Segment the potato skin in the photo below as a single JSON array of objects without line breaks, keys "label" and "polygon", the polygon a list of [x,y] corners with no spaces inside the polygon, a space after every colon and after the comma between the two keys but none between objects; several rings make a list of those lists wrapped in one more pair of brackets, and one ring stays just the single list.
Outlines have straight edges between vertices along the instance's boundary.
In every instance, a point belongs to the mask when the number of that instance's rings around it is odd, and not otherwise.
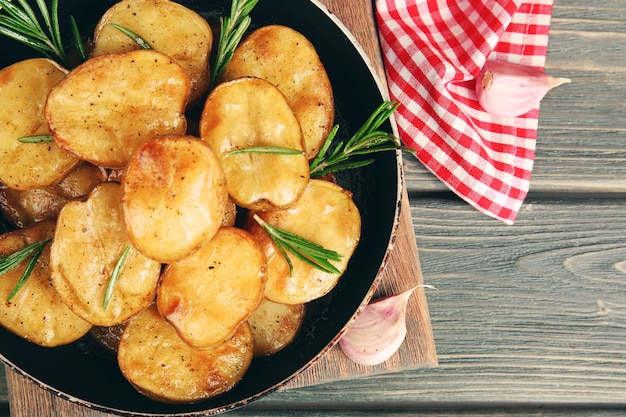
[{"label": "potato skin", "polygon": [[22,137],[49,133],[45,121],[43,109],[50,90],[66,77],[67,71],[49,59],[36,58],[18,62],[0,70],[0,106],[3,110],[0,115],[0,182],[13,189],[22,190],[45,187],[57,183],[79,162],[74,156],[59,147],[54,143],[22,143],[17,140]]},{"label": "potato skin", "polygon": [[249,76],[265,79],[277,87],[286,97],[301,125],[305,141],[307,157],[311,159],[316,155],[332,127],[334,120],[334,98],[331,84],[325,69],[314,47],[304,35],[289,27],[278,25],[268,25],[257,29],[241,42],[221,76],[223,82]]},{"label": "potato skin", "polygon": [[[349,261],[360,240],[361,226],[361,218],[357,207],[352,200],[351,193],[345,190],[338,185],[324,180],[312,179],[298,202],[288,209],[255,213],[267,223],[288,231],[342,255],[342,260],[333,264],[343,273],[346,269]],[[341,275],[321,271],[293,256],[290,257],[294,271],[290,274],[288,263],[273,241],[261,227],[250,217],[245,228],[250,231],[261,246],[266,257],[268,264],[265,297],[274,302],[288,304],[303,304],[326,295],[337,283]]]},{"label": "potato skin", "polygon": [[[53,347],[67,344],[79,339],[88,332],[92,325],[75,314],[67,307],[50,283],[49,259],[50,255],[50,243],[44,249],[31,275],[19,292],[8,303],[6,300],[20,278],[25,268],[27,261],[15,268],[5,273],[0,280],[0,324],[8,330],[33,343],[47,347]],[[0,256],[5,256],[22,249],[27,245],[54,236],[55,222],[45,221],[33,225],[25,229],[18,230],[0,236]]]},{"label": "potato skin", "polygon": [[89,331],[89,335],[105,353],[117,355],[117,353],[120,340],[127,323],[125,322],[117,325],[109,326],[94,326]]},{"label": "potato skin", "polygon": [[288,346],[294,339],[299,331],[304,317],[305,305],[301,304],[290,305],[272,302],[265,297],[257,308],[249,317],[248,321],[252,329],[254,340],[254,356],[259,357],[271,355]]},{"label": "potato skin", "polygon": [[159,284],[156,302],[159,311],[177,330],[181,338],[195,348],[206,348],[220,343],[229,338],[257,307],[263,296],[265,280],[265,258],[255,240],[244,230],[232,227],[222,227],[215,236],[185,258],[168,265],[163,273]]},{"label": "potato skin", "polygon": [[211,52],[213,37],[211,28],[206,20],[196,12],[177,3],[167,0],[122,0],[114,5],[103,14],[94,31],[94,47],[90,54],[92,57],[105,54],[126,52],[140,48],[135,42],[109,24],[116,23],[133,31],[150,43],[153,49],[164,53],[176,61],[190,77],[191,84],[190,103],[196,102],[207,92],[209,81],[209,57]]},{"label": "potato skin", "polygon": [[82,159],[107,168],[123,168],[135,150],[151,137],[170,134],[184,134],[186,130],[185,108],[187,104],[190,88],[190,80],[182,68],[165,54],[152,50],[139,50],[120,54],[109,54],[92,58],[74,69],[50,92],[45,108],[45,118],[53,138],[60,146]]},{"label": "potato skin", "polygon": [[[111,326],[121,323],[146,308],[154,299],[161,266],[158,262],[148,259],[132,247],[122,219],[120,203],[121,187],[118,183],[106,182],[95,188],[86,201],[72,201],[62,209],[58,219],[55,237],[51,247],[51,259],[52,283],[64,301],[75,313],[96,326]],[[114,268],[126,246],[130,246],[130,250],[114,289],[108,309],[103,308],[104,295]]]},{"label": "potato skin", "polygon": [[236,331],[233,336],[223,343],[208,349],[196,349],[190,346],[181,339],[174,328],[161,316],[154,304],[142,313],[130,320],[123,333],[118,350],[118,362],[123,375],[140,393],[154,400],[170,403],[193,403],[210,398],[232,389],[241,379],[249,367],[253,357],[252,331],[246,321]]},{"label": "potato skin", "polygon": [[122,207],[124,219],[130,238],[136,248],[146,256],[164,263],[168,263],[184,257],[203,242],[211,238],[221,226],[227,209],[228,195],[226,188],[226,180],[219,160],[206,143],[197,138],[189,136],[170,136],[151,139],[142,145],[132,157],[126,169],[122,184]]}]

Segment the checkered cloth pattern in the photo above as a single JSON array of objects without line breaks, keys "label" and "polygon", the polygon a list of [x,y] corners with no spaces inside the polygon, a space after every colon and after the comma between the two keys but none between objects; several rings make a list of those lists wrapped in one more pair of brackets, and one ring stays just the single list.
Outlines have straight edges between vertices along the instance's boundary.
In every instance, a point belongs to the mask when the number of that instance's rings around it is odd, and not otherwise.
[{"label": "checkered cloth pattern", "polygon": [[513,224],[528,192],[534,159],[539,113],[538,107],[519,117],[496,117],[482,110],[477,100],[474,88],[474,78],[488,59],[498,59],[544,69],[553,0],[376,0],[376,13],[391,98],[401,103],[395,115],[400,137],[406,145],[417,152],[417,158],[455,193],[477,209],[508,224]]}]

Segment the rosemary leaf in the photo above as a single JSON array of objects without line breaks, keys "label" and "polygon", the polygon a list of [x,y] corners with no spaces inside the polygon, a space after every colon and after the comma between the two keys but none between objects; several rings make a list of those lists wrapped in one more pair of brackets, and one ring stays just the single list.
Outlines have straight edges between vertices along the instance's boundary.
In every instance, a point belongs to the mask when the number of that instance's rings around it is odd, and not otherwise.
[{"label": "rosemary leaf", "polygon": [[303,155],[306,153],[298,149],[282,147],[274,146],[252,146],[252,147],[237,149],[226,153],[225,155],[228,156],[243,154],[266,154],[289,155]]},{"label": "rosemary leaf", "polygon": [[[58,25],[56,25],[53,27],[50,15],[51,15],[44,0],[37,0],[36,2],[39,9],[44,22],[48,30],[51,35],[53,43],[57,41],[60,37],[56,32],[55,30]],[[58,1],[52,0],[52,6],[53,10],[55,7],[55,2],[58,7]],[[37,20],[33,13],[31,17],[31,21],[37,22]],[[52,13],[54,16],[54,9]],[[26,4],[26,2],[23,3]]]},{"label": "rosemary leaf", "polygon": [[15,28],[17,33],[28,35],[39,40],[45,40],[45,37],[42,37],[40,32],[33,31],[32,26],[29,25],[12,16],[0,15],[0,24],[6,28]]},{"label": "rosemary leaf", "polygon": [[49,49],[46,44],[21,33],[14,32],[11,30],[7,29],[3,26],[0,26],[0,34],[15,40],[24,44],[30,47],[47,56],[49,55]]},{"label": "rosemary leaf", "polygon": [[88,57],[86,52],[84,46],[75,18],[72,16],[70,16],[70,21],[72,32],[73,39],[76,49],[78,55],[82,62],[87,61]]},{"label": "rosemary leaf", "polygon": [[346,143],[342,142],[338,143],[330,154],[328,153],[335,139],[339,126],[334,126],[317,155],[310,163],[311,178],[318,178],[327,174],[365,166],[373,163],[375,159],[352,161],[352,157],[386,151],[401,150],[414,154],[413,150],[402,146],[399,140],[393,135],[387,132],[379,130],[380,126],[386,121],[397,108],[399,104],[394,102],[383,102],[369,117],[366,121]]},{"label": "rosemary leaf", "polygon": [[285,230],[269,224],[255,214],[253,218],[265,231],[275,243],[285,258],[289,266],[290,274],[293,274],[293,265],[288,252],[289,252],[307,264],[326,273],[340,274],[342,272],[330,263],[333,261],[337,262],[342,259],[342,255],[332,250],[327,249],[320,245]]},{"label": "rosemary leaf", "polygon": [[130,29],[115,23],[110,23],[110,25],[117,29],[124,34],[134,41],[140,48],[145,50],[149,50],[153,49],[151,45],[148,42],[135,32]]},{"label": "rosemary leaf", "polygon": [[17,0],[23,9],[21,9],[9,0],[6,0],[1,2],[4,9],[12,16],[27,23],[36,28],[41,32],[41,28],[37,21],[37,19],[32,8],[28,4],[28,3],[22,0]]},{"label": "rosemary leaf", "polygon": [[[323,160],[325,158],[328,151],[335,138],[339,128],[339,125],[335,125],[331,130],[325,140],[317,154],[313,160],[311,161],[310,166],[313,167],[318,166]],[[336,147],[340,148],[342,144],[341,144]]]},{"label": "rosemary leaf", "polygon": [[233,0],[231,6],[231,12],[229,17],[224,17],[220,18],[220,33],[217,50],[215,63],[211,69],[210,80],[211,89],[217,84],[217,81],[223,70],[232,57],[237,46],[243,37],[251,22],[249,15],[258,2],[258,0]]},{"label": "rosemary leaf", "polygon": [[[51,10],[48,10],[45,0],[37,0],[37,5],[42,16],[48,32],[51,38],[51,48],[54,55],[59,57],[59,58],[64,64],[69,66],[68,61],[63,48],[63,43],[61,37],[58,19],[58,0],[51,0]],[[33,12],[31,19],[33,22],[37,22],[37,19]],[[19,2],[26,7],[27,4],[24,0]],[[38,24],[39,32],[45,33]]]},{"label": "rosemary leaf", "polygon": [[[60,50],[64,54],[60,28],[59,21],[58,4],[58,0],[52,0],[51,5],[51,13],[52,18],[48,21],[46,23],[51,34],[52,34],[53,42]],[[43,14],[47,10],[45,0],[38,0],[39,7]]]},{"label": "rosemary leaf", "polygon": [[106,288],[105,293],[103,300],[103,309],[105,310],[108,308],[115,286],[123,268],[129,252],[132,245],[128,244],[123,250],[112,272]]},{"label": "rosemary leaf", "polygon": [[11,37],[17,40],[21,41],[22,38],[26,38],[26,40],[39,45],[46,49],[50,49],[46,38],[41,33],[36,31],[30,26],[14,17],[5,15],[0,15],[0,26],[3,30],[3,34],[6,33],[5,36]]},{"label": "rosemary leaf", "polygon": [[30,276],[44,248],[53,238],[48,238],[41,241],[30,244],[26,246],[22,249],[12,254],[0,258],[0,276],[13,269],[18,266],[32,255],[32,257],[28,263],[21,277],[9,295],[6,301],[9,301],[16,295],[26,282]]},{"label": "rosemary leaf", "polygon": [[18,141],[24,143],[36,144],[39,143],[48,143],[53,142],[53,139],[51,135],[47,134],[43,134],[41,135],[36,135],[26,136],[18,138]]}]

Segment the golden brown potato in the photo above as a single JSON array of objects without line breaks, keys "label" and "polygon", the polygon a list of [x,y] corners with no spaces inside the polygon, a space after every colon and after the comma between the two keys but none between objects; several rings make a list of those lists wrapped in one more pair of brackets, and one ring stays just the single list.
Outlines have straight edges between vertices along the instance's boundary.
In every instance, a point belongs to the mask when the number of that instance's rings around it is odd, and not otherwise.
[{"label": "golden brown potato", "polygon": [[314,47],[307,38],[300,33],[288,27],[277,25],[262,26],[249,35],[237,48],[233,57],[224,70],[221,78],[226,81],[248,76],[253,76],[267,80],[279,88],[285,95],[301,125],[306,145],[307,156],[310,160],[316,155],[332,127],[334,120],[334,101],[332,87],[324,67]]},{"label": "golden brown potato", "polygon": [[51,134],[59,145],[82,159],[107,168],[123,168],[135,150],[147,140],[155,136],[171,134],[184,134],[186,130],[185,110],[190,90],[190,80],[181,67],[165,54],[152,50],[139,50],[125,53],[104,55],[93,58],[74,69],[51,91],[45,106],[45,115]]},{"label": "golden brown potato", "polygon": [[8,221],[21,228],[40,221],[56,219],[63,206],[70,200],[84,197],[90,193],[96,185],[107,180],[107,173],[102,169],[86,162],[79,162],[60,183],[46,187],[24,190],[16,190],[0,185],[0,210]]},{"label": "golden brown potato", "polygon": [[[10,301],[6,301],[22,275],[27,263],[28,259],[15,268],[8,271],[0,278],[0,323],[3,327],[27,340],[42,346],[51,347],[67,344],[79,339],[89,331],[91,324],[74,314],[65,304],[50,283],[49,257],[50,251],[49,243],[41,254],[34,269],[25,284]],[[22,249],[28,245],[54,236],[55,223],[46,221],[38,223],[30,227],[5,234],[0,237],[0,256],[6,256]]]},{"label": "golden brown potato", "polygon": [[261,210],[288,207],[300,197],[309,179],[309,169],[308,162],[304,153],[292,155],[257,153],[249,153],[232,155],[228,152],[251,147],[268,146],[288,148],[302,151],[304,147],[300,126],[283,95],[276,87],[266,81],[256,78],[245,78],[218,85],[211,93],[206,102],[200,122],[200,135],[216,153],[221,160],[227,180],[227,188],[232,199],[239,205],[250,209]]},{"label": "golden brown potato", "polygon": [[11,188],[20,190],[44,187],[60,181],[78,161],[74,156],[58,147],[56,143],[22,143],[17,139],[27,136],[49,134],[43,112],[43,107],[50,90],[64,78],[67,71],[49,59],[37,58],[19,62],[0,70],[0,127],[0,182]]},{"label": "golden brown potato", "polygon": [[297,334],[301,326],[304,316],[304,312],[305,306],[301,304],[295,305],[291,305],[276,303],[264,298],[256,310],[249,316],[248,321],[251,326],[254,338],[254,356],[257,357],[270,355],[275,353],[282,349],[291,343]]},{"label": "golden brown potato", "polygon": [[143,144],[130,160],[123,178],[122,187],[122,207],[124,219],[131,240],[137,249],[150,258],[166,263],[182,258],[203,242],[211,238],[222,224],[228,199],[224,175],[220,162],[207,144],[200,139],[188,136],[169,136],[152,139]]},{"label": "golden brown potato", "polygon": [[195,402],[213,397],[229,390],[238,383],[248,369],[253,357],[252,331],[245,321],[228,341],[208,349],[195,349],[183,341],[172,326],[164,320],[155,306],[151,306],[139,315],[130,320],[121,338],[118,353],[118,363],[123,374],[137,390],[151,399],[172,403],[184,403]]},{"label": "golden brown potato", "polygon": [[[290,232],[342,255],[341,262],[331,262],[343,274],[360,238],[361,221],[359,212],[351,197],[351,193],[330,182],[312,179],[298,202],[288,209],[256,213],[267,223]],[[265,297],[275,302],[287,304],[303,304],[327,294],[338,282],[340,274],[327,273],[315,268],[292,255],[290,257],[293,267],[293,274],[290,274],[288,263],[275,244],[254,220],[250,219],[247,226],[260,244],[266,256],[268,267]]]},{"label": "golden brown potato", "polygon": [[207,92],[209,81],[209,60],[212,44],[212,31],[207,21],[194,11],[172,1],[166,0],[123,0],[114,5],[102,16],[95,29],[94,36],[94,46],[90,56],[97,56],[105,54],[126,52],[141,48],[138,44],[110,24],[117,24],[133,31],[150,44],[152,48],[166,54],[176,61],[189,75],[191,82],[191,91],[190,102],[196,102]]},{"label": "golden brown potato", "polygon": [[[139,253],[131,244],[122,219],[120,203],[121,187],[118,183],[107,182],[96,187],[87,200],[69,202],[61,211],[58,218],[55,238],[51,247],[51,260],[52,282],[64,301],[75,313],[96,326],[109,326],[121,323],[146,308],[153,301],[160,272],[161,265]],[[124,250],[127,246],[131,247],[113,291],[108,308],[104,309],[104,298],[113,270]]]},{"label": "golden brown potato", "polygon": [[229,338],[238,327],[256,308],[262,299],[265,280],[265,260],[259,247],[249,234],[243,230],[231,227],[222,227],[212,239],[205,243],[196,251],[186,257],[167,266],[158,285],[157,306],[162,315],[175,327],[181,338],[194,348],[205,348],[218,344]]}]

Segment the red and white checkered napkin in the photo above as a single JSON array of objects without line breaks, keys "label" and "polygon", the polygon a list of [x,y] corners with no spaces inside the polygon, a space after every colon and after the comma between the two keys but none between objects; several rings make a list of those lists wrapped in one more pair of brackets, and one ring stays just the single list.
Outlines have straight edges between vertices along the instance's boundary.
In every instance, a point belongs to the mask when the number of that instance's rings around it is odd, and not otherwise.
[{"label": "red and white checkered napkin", "polygon": [[395,115],[400,137],[407,146],[416,150],[418,159],[453,191],[479,210],[509,224],[513,223],[528,191],[534,159],[539,110],[535,109],[520,117],[504,118],[493,116],[482,110],[475,95],[473,80],[487,59],[500,59],[542,69],[545,61],[553,0],[376,0],[376,10],[391,98],[401,104]]}]

